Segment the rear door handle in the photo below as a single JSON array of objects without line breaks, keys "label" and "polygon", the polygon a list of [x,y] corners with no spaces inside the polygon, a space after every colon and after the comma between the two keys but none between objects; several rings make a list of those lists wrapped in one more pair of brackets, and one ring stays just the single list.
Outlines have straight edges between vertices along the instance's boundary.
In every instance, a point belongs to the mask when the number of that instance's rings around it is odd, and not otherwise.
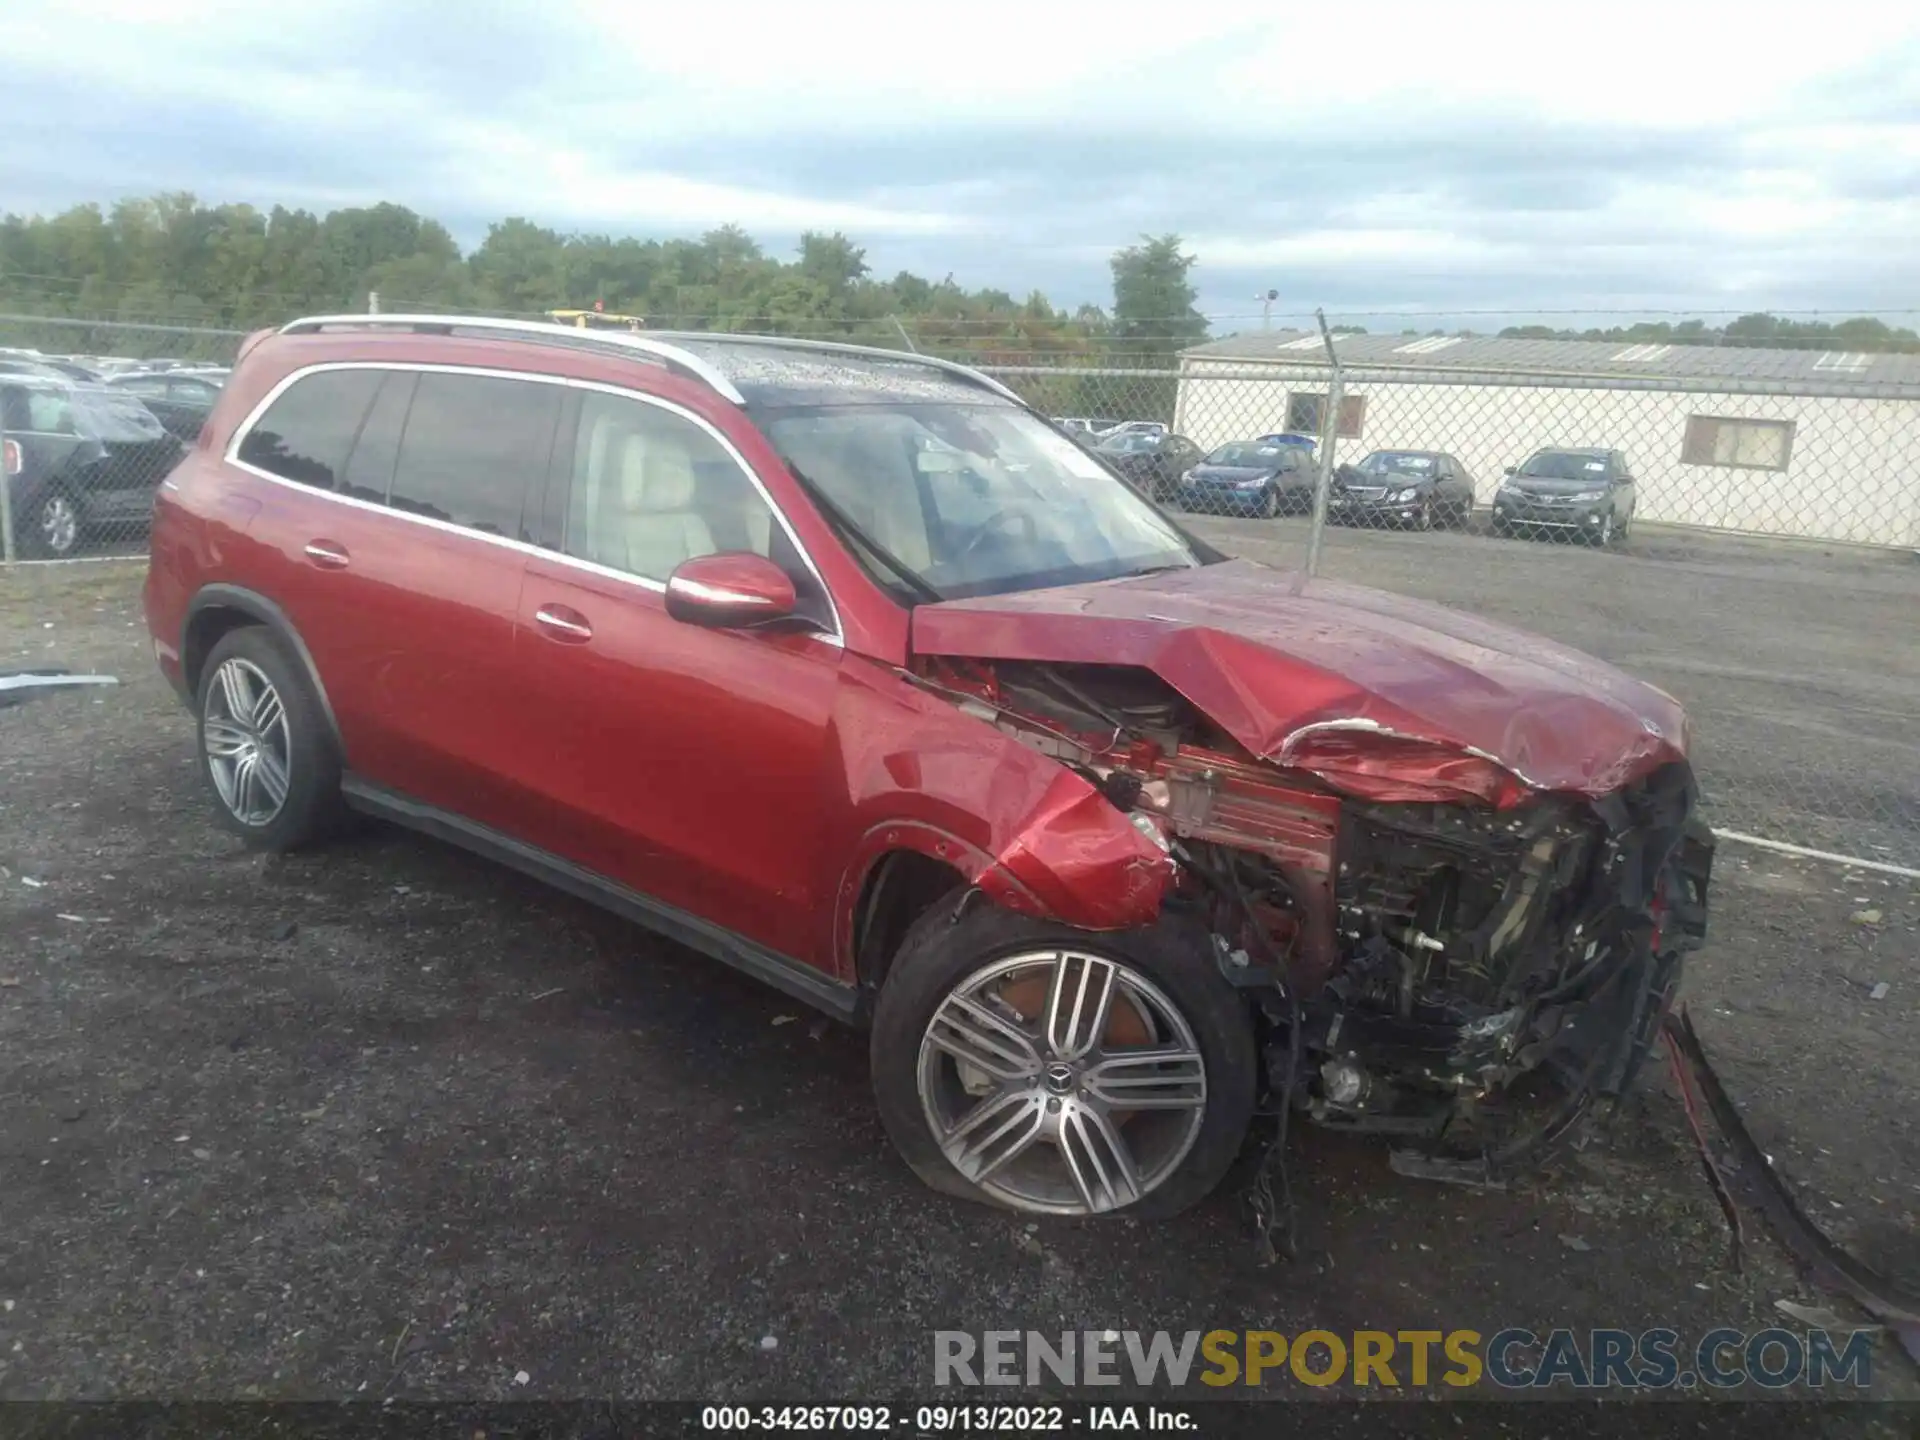
[{"label": "rear door handle", "polygon": [[304,553],[311,564],[318,568],[336,570],[348,568],[351,557],[344,548],[333,542],[324,540],[315,540],[305,544]]},{"label": "rear door handle", "polygon": [[590,640],[593,632],[590,624],[583,615],[567,606],[556,604],[546,604],[537,609],[533,618],[541,630],[551,638],[562,643],[578,644]]}]

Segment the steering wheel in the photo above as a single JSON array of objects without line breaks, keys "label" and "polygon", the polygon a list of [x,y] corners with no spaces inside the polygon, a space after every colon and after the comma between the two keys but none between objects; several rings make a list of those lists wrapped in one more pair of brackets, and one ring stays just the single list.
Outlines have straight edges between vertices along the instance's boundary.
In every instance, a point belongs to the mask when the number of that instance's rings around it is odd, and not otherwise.
[{"label": "steering wheel", "polygon": [[958,548],[954,563],[963,563],[970,559],[988,537],[1018,522],[1022,527],[1022,539],[1030,542],[1039,539],[1040,529],[1036,516],[1032,509],[1018,506],[1007,506],[1000,509],[972,530]]}]

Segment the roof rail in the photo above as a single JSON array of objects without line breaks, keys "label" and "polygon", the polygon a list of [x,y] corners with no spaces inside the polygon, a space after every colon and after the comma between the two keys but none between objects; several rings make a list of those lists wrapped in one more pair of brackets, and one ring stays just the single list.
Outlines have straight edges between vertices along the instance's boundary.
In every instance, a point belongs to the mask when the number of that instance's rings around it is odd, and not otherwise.
[{"label": "roof rail", "polygon": [[464,330],[496,333],[505,338],[515,338],[567,348],[623,351],[652,359],[701,382],[734,404],[744,404],[744,398],[735,385],[707,362],[677,346],[628,332],[584,330],[556,324],[489,317],[423,314],[348,314],[304,317],[280,327],[280,334],[314,333],[328,327],[411,331],[417,333]]},{"label": "roof rail", "polygon": [[733,332],[653,332],[662,338],[680,341],[767,346],[824,353],[836,353],[915,364],[957,376],[1024,407],[1027,402],[1009,387],[977,370],[959,363],[917,353],[840,342]]}]

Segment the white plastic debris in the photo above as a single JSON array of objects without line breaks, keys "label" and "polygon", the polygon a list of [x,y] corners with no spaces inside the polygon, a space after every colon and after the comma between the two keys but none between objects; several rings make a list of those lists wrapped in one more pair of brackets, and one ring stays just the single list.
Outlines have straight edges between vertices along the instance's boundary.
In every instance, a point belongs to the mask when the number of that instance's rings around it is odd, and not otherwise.
[{"label": "white plastic debris", "polygon": [[1869,998],[1875,1001],[1885,999],[1891,989],[1889,983],[1882,981],[1875,984],[1870,991]]},{"label": "white plastic debris", "polygon": [[770,1352],[778,1348],[779,1342],[777,1337],[769,1334],[760,1338],[759,1347],[762,1351]]},{"label": "white plastic debris", "polygon": [[513,1377],[512,1383],[517,1386],[524,1386],[530,1383],[530,1373],[524,1370],[518,1370]]},{"label": "white plastic debris", "polygon": [[770,1023],[774,1026],[779,1026],[792,1023],[798,1018],[790,1014],[783,1014],[774,1017]]}]

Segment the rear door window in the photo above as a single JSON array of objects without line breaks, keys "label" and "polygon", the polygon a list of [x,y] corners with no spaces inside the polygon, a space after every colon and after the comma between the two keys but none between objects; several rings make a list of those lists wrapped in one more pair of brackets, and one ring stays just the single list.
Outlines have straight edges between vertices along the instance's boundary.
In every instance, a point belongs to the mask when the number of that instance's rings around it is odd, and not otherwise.
[{"label": "rear door window", "polygon": [[339,480],[339,491],[353,498],[377,504],[386,503],[416,377],[413,372],[387,373],[365,418]]},{"label": "rear door window", "polygon": [[332,491],[382,377],[382,371],[356,370],[321,371],[295,380],[263,413],[241,440],[235,457],[240,461],[288,481]]},{"label": "rear door window", "polygon": [[563,392],[560,386],[520,380],[460,374],[428,373],[419,376],[404,428],[389,492],[389,504],[397,510],[508,538],[525,539],[523,520],[528,495],[545,482]]}]

